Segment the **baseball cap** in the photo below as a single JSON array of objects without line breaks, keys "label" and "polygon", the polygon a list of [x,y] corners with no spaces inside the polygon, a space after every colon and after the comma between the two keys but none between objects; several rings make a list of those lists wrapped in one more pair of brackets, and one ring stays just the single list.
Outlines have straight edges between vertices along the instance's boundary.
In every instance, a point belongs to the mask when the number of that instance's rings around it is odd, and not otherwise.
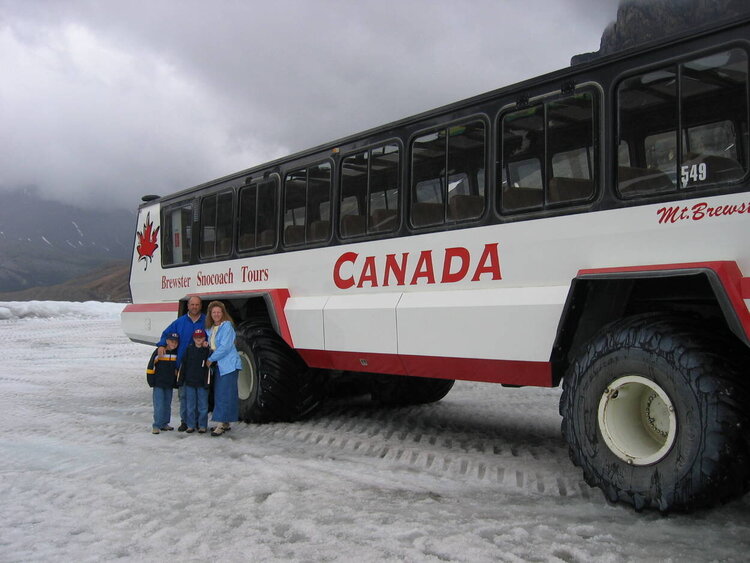
[{"label": "baseball cap", "polygon": [[180,339],[179,334],[175,332],[171,333],[169,333],[166,337],[167,341],[168,340],[170,339],[179,341]]},{"label": "baseball cap", "polygon": [[193,337],[206,337],[206,334],[204,330],[202,329],[196,329],[193,333]]}]

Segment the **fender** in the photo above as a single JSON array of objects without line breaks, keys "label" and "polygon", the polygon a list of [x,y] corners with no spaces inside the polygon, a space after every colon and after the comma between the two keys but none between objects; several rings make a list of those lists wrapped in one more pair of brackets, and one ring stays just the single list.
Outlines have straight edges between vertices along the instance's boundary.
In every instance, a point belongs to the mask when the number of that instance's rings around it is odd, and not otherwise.
[{"label": "fender", "polygon": [[750,278],[744,277],[737,263],[733,261],[712,261],[706,262],[641,265],[636,266],[582,269],[572,281],[560,319],[554,344],[550,358],[553,368],[553,382],[557,385],[566,372],[570,353],[583,344],[605,325],[622,317],[630,303],[631,291],[640,281],[659,280],[663,282],[661,289],[674,287],[676,292],[696,282],[690,280],[700,279],[706,298],[710,295],[727,326],[745,345],[750,347],[750,300],[750,282]]},{"label": "fender", "polygon": [[706,275],[709,281],[729,327],[735,335],[743,341],[746,345],[750,346],[750,312],[744,299],[750,300],[750,277],[744,277],[737,263],[733,261],[712,261],[704,262],[669,264],[580,270],[576,279],[595,279],[604,277],[610,279],[621,277],[639,278],[681,276],[701,273]]},{"label": "fender", "polygon": [[684,286],[684,281],[691,277],[703,277],[706,292],[710,291],[728,327],[746,346],[750,346],[750,304],[744,300],[750,300],[750,278],[744,277],[737,263],[733,261],[701,262],[647,265],[589,269],[580,270],[572,281],[559,323],[551,357],[555,370],[554,378],[558,382],[566,368],[568,352],[587,340],[602,326],[621,317],[630,298],[628,282],[636,283],[640,280],[661,279],[669,286],[672,277],[674,287]]}]

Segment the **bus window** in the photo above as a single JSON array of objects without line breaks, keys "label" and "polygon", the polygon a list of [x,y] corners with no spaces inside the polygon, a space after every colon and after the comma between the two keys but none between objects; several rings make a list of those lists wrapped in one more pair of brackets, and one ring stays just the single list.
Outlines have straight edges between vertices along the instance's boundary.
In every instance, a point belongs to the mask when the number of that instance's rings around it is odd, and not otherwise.
[{"label": "bus window", "polygon": [[339,229],[342,237],[351,237],[365,234],[366,230],[368,177],[369,163],[369,153],[366,151],[345,157],[342,162],[341,195],[341,204],[339,222]]},{"label": "bus window", "polygon": [[274,178],[258,184],[257,217],[256,248],[260,249],[265,248],[272,248],[276,246],[277,232],[277,206],[278,180]]},{"label": "bus window", "polygon": [[340,235],[345,238],[395,230],[399,223],[399,150],[398,145],[391,144],[357,153],[344,158],[342,165],[341,196],[341,207],[339,219]]},{"label": "bus window", "polygon": [[207,259],[228,255],[232,248],[233,224],[233,191],[227,191],[218,194],[214,194],[204,197],[201,204],[200,258]]},{"label": "bus window", "polygon": [[183,202],[163,209],[161,222],[162,260],[162,266],[186,264],[190,261],[191,249],[192,215],[192,204]]},{"label": "bus window", "polygon": [[311,167],[308,172],[307,215],[308,220],[307,227],[307,242],[324,241],[329,239],[331,231],[331,164],[326,162],[319,165]]},{"label": "bus window", "polygon": [[217,256],[226,256],[232,251],[233,227],[233,192],[226,192],[218,195],[216,229],[217,234],[216,253]]},{"label": "bus window", "polygon": [[307,170],[303,169],[288,173],[285,180],[284,221],[284,245],[290,245],[301,244],[305,242],[306,201]]},{"label": "bus window", "polygon": [[276,230],[275,225],[277,184],[275,180],[270,180],[259,182],[255,182],[241,189],[239,195],[238,248],[240,252],[273,247],[276,241]]},{"label": "bus window", "polygon": [[737,145],[735,141],[738,137],[733,122],[726,120],[725,121],[688,128],[686,141],[689,148],[689,152],[712,154],[738,160],[738,156]]},{"label": "bus window", "polygon": [[[713,183],[737,180],[743,177],[747,168],[747,145],[744,154],[739,153],[740,138],[738,131],[748,126],[748,60],[746,52],[740,49],[732,49],[682,64],[681,83],[682,119],[685,138],[680,169],[680,185],[684,188],[703,183]],[[716,115],[717,110],[721,111],[721,116]],[[705,105],[717,106],[710,108]]]},{"label": "bus window", "polygon": [[256,249],[256,243],[257,191],[258,193],[257,184],[252,185],[242,188],[239,193],[239,210],[238,233],[238,250],[241,252]]},{"label": "bus window", "polygon": [[211,258],[215,256],[216,227],[215,223],[216,217],[216,195],[204,197],[201,203],[201,233],[200,254],[201,258]]},{"label": "bus window", "polygon": [[327,240],[330,235],[331,175],[331,164],[326,162],[305,169],[297,170],[288,174],[285,179],[284,220],[284,244],[288,246],[298,245],[310,242]]},{"label": "bus window", "polygon": [[626,140],[620,140],[618,147],[618,165],[623,166],[630,167],[630,148]]},{"label": "bus window", "polygon": [[543,189],[542,164],[544,157],[544,108],[542,104],[507,114],[502,119],[502,156],[501,161],[503,166],[500,199],[502,213],[540,207],[544,202]]},{"label": "bus window", "polygon": [[741,179],[746,173],[748,157],[740,132],[748,127],[748,64],[746,51],[739,49],[732,49],[626,79],[618,86],[619,141],[628,143],[632,149],[627,162],[623,161],[621,152],[618,164],[618,189],[623,196],[646,195]]},{"label": "bus window", "polygon": [[465,125],[448,128],[448,145],[447,214],[448,220],[460,221],[475,219],[483,214],[485,207],[486,186],[482,183],[472,185],[471,179],[476,181],[485,168],[485,125],[481,122],[475,122]]},{"label": "bus window", "polygon": [[594,114],[593,99],[590,93],[582,93],[547,104],[547,152],[551,158],[551,174],[549,174],[547,198],[547,203],[565,203],[590,199],[594,192]]},{"label": "bus window", "polygon": [[584,147],[558,153],[552,156],[552,163],[553,177],[563,177],[591,180],[591,172],[590,151],[589,147]]},{"label": "bus window", "polygon": [[369,195],[368,232],[391,232],[399,226],[399,163],[400,155],[398,145],[392,144],[371,150],[371,160],[369,178]]},{"label": "bus window", "polygon": [[677,142],[676,131],[670,131],[653,135],[647,136],[644,141],[645,147],[645,157],[646,167],[650,169],[658,169],[669,177],[673,187],[676,183],[677,151],[678,151]]},{"label": "bus window", "polygon": [[484,177],[479,173],[485,169],[485,125],[481,122],[473,122],[468,124],[449,127],[417,138],[413,142],[411,148],[412,176],[411,205],[411,223],[415,228],[442,224],[448,221],[460,221],[478,218],[484,213],[486,186],[471,182]]},{"label": "bus window", "polygon": [[420,137],[414,140],[411,151],[412,163],[412,192],[411,221],[413,226],[418,227],[441,224],[445,219],[442,183],[446,168],[445,155],[447,148],[445,129],[441,131]]},{"label": "bus window", "polygon": [[618,160],[618,184],[620,192],[624,194],[655,193],[672,190],[675,184],[677,167],[677,148],[676,127],[677,113],[677,67],[667,67],[657,71],[651,72],[624,80],[618,88],[619,124],[619,141],[628,143],[635,151],[628,155],[628,163]]},{"label": "bus window", "polygon": [[501,214],[540,209],[546,205],[586,201],[593,196],[595,187],[596,149],[594,142],[594,102],[592,94],[586,92],[543,103],[505,114],[502,118],[501,133],[502,137],[499,202]]}]

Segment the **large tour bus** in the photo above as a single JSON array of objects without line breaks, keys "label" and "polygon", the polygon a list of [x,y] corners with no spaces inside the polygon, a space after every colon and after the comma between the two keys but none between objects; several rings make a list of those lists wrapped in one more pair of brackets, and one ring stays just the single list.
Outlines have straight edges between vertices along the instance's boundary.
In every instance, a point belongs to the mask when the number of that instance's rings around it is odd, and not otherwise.
[{"label": "large tour bus", "polygon": [[132,301],[121,314],[124,330],[133,341],[154,344],[167,324],[185,312],[189,296],[224,302],[236,323],[243,368],[239,380],[241,416],[247,423],[298,419],[314,408],[333,381],[350,379],[385,405],[428,403],[443,398],[457,379],[542,388],[561,385],[562,432],[588,484],[602,488],[608,499],[663,511],[699,508],[743,495],[750,481],[748,346],[750,342],[750,206],[748,114],[749,18],[703,28],[567,68],[357,134],[162,197],[147,196],[140,205],[130,278]]}]

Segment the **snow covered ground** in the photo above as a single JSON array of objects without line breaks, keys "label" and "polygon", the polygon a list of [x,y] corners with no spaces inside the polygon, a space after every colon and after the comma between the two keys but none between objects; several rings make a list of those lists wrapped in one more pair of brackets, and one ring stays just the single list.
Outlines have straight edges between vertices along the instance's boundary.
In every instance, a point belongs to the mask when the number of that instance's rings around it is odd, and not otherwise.
[{"label": "snow covered ground", "polygon": [[235,427],[223,437],[172,432],[150,435],[151,403],[144,372],[151,348],[129,342],[118,325],[122,304],[0,303],[0,338],[3,354],[0,376],[0,561],[357,561],[566,561],[747,561],[750,554],[750,495],[719,508],[690,515],[638,514],[628,507],[608,505],[599,491],[588,488],[568,459],[557,412],[558,389],[506,389],[495,385],[459,382],[444,400],[433,405],[393,409],[376,408],[362,398],[330,402],[306,422]]}]

